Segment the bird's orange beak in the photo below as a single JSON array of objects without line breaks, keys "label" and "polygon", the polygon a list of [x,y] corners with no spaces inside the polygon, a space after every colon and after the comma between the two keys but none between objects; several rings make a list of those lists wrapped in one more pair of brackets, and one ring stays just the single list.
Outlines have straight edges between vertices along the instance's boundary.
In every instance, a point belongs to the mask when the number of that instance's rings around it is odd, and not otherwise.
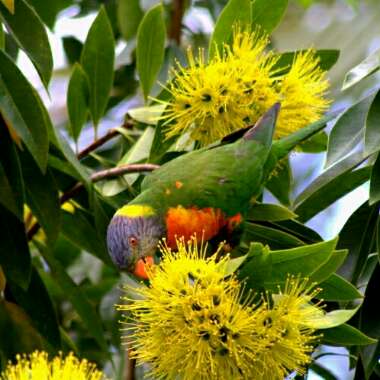
[{"label": "bird's orange beak", "polygon": [[147,267],[150,267],[154,265],[154,259],[151,255],[146,257],[142,258],[137,261],[135,267],[133,274],[138,277],[145,280],[149,279],[149,277],[147,271]]}]

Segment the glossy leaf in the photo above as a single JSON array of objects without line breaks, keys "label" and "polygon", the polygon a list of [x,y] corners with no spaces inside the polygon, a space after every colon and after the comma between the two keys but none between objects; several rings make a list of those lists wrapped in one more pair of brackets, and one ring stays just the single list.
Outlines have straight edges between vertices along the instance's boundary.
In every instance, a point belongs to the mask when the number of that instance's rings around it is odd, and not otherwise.
[{"label": "glossy leaf", "polygon": [[342,324],[342,325],[329,329],[323,330],[323,336],[322,341],[324,344],[336,346],[366,345],[376,343],[376,340],[369,337],[363,333],[359,330],[352,326],[347,324]]},{"label": "glossy leaf", "polygon": [[317,298],[322,299],[328,301],[351,301],[355,299],[358,299],[363,297],[361,293],[351,284],[343,278],[336,274],[332,274],[328,279],[319,284],[319,286],[322,290],[317,294]]},{"label": "glossy leaf", "polygon": [[340,238],[338,248],[342,248],[349,249],[349,253],[346,260],[339,271],[346,279],[354,283],[358,280],[365,265],[369,254],[372,252],[372,248],[376,234],[376,229],[378,213],[378,209],[377,205],[371,206],[365,203],[354,212],[343,227],[340,233]]},{"label": "glossy leaf", "polygon": [[362,139],[364,135],[364,127],[367,119],[367,115],[371,104],[373,101],[375,95],[368,96],[344,112],[339,118],[335,124],[329,136],[328,148],[326,162],[326,167],[330,166],[344,157],[354,148],[355,148]]},{"label": "glossy leaf", "polygon": [[355,308],[351,309],[342,309],[330,311],[326,313],[320,318],[316,318],[316,320],[312,321],[308,324],[309,327],[317,329],[329,329],[341,325],[351,319],[359,309],[360,305]]},{"label": "glossy leaf", "polygon": [[259,203],[255,202],[249,209],[246,219],[253,221],[279,221],[284,220],[293,219],[297,217],[293,212],[285,207],[280,205],[272,204]]},{"label": "glossy leaf", "polygon": [[21,159],[25,184],[26,199],[27,203],[34,215],[38,220],[46,234],[49,243],[53,245],[58,235],[60,228],[60,206],[58,192],[55,181],[49,169],[44,175],[37,170],[37,167],[31,159],[29,155],[23,154]]},{"label": "glossy leaf", "polygon": [[359,326],[360,330],[378,340],[377,343],[367,347],[363,347],[361,350],[364,370],[368,379],[374,370],[378,362],[380,351],[380,345],[379,341],[380,337],[380,320],[379,309],[377,306],[377,302],[380,289],[379,283],[380,269],[380,265],[377,264],[366,289],[363,305],[360,311]]},{"label": "glossy leaf", "polygon": [[370,188],[370,195],[369,204],[372,205],[377,202],[380,201],[380,154],[378,154],[377,158],[374,165],[373,165],[371,173]]},{"label": "glossy leaf", "polygon": [[329,278],[343,263],[348,253],[348,250],[334,250],[328,260],[313,273],[310,278],[313,282],[320,283]]},{"label": "glossy leaf", "polygon": [[140,107],[128,110],[128,115],[133,119],[141,123],[152,125],[156,125],[161,115],[165,108],[165,106],[163,105],[152,105],[154,106],[144,107]]},{"label": "glossy leaf", "polygon": [[[15,0],[14,2],[16,11],[13,15],[1,2],[0,5],[0,17],[11,32],[15,40],[19,46],[28,56],[36,68],[40,76],[43,83],[47,87],[51,77],[53,66],[52,54],[47,34],[44,26],[36,11],[24,0]],[[2,65],[0,62],[0,68]]]},{"label": "glossy leaf", "polygon": [[129,40],[133,38],[136,34],[139,24],[144,14],[140,6],[139,0],[120,0],[118,3],[117,14],[117,18],[120,31],[125,40]]},{"label": "glossy leaf", "polygon": [[265,185],[268,190],[280,201],[283,205],[288,206],[290,205],[290,195],[292,180],[292,175],[291,170],[288,159],[289,158],[285,158],[278,163],[272,175],[268,181]]},{"label": "glossy leaf", "polygon": [[337,240],[336,239],[328,241],[285,250],[272,251],[256,243],[251,244],[248,257],[239,271],[239,278],[243,278],[247,279],[247,285],[253,288],[261,286],[267,289],[277,290],[278,285],[284,284],[289,275],[299,275],[302,277],[309,277],[327,262],[333,253]]},{"label": "glossy leaf", "polygon": [[106,341],[105,341],[103,329],[101,321],[97,312],[91,304],[81,289],[80,289],[66,272],[62,266],[47,249],[40,244],[37,245],[44,258],[47,262],[50,268],[53,278],[64,293],[67,298],[73,305],[80,316],[84,324],[88,330],[96,340],[103,351],[108,352]]},{"label": "glossy leaf", "polygon": [[30,5],[34,8],[36,12],[46,25],[51,29],[53,29],[55,23],[56,17],[60,9],[61,0],[51,0],[47,1],[43,0],[27,0]]},{"label": "glossy leaf", "polygon": [[46,167],[49,146],[48,137],[49,120],[44,117],[43,107],[37,93],[11,59],[0,49],[0,111],[7,124],[12,126],[21,138],[36,161],[41,171],[45,171]]},{"label": "glossy leaf", "polygon": [[89,97],[89,82],[86,74],[83,70],[79,64],[75,64],[70,80],[68,88],[67,97],[67,106],[71,130],[74,140],[77,141],[81,131],[86,121],[87,121]]},{"label": "glossy leaf", "polygon": [[90,111],[94,124],[98,124],[106,109],[113,82],[114,68],[114,41],[112,28],[104,7],[102,7],[99,12],[89,31],[82,51],[81,62],[83,69],[87,75],[89,82],[90,95],[89,97]]},{"label": "glossy leaf", "polygon": [[12,281],[24,289],[27,289],[30,280],[31,272],[31,260],[24,225],[19,219],[6,209],[0,205],[0,264],[8,281]]},{"label": "glossy leaf", "polygon": [[[10,137],[5,125],[0,125],[0,203],[20,219],[23,222],[24,184],[18,155],[15,146]],[[0,124],[1,122],[1,115],[0,117]]]},{"label": "glossy leaf", "polygon": [[258,242],[269,245],[273,249],[281,249],[300,246],[304,245],[303,241],[292,235],[278,229],[258,224],[259,223],[249,223],[245,223],[244,231],[243,240],[249,242],[253,241]]},{"label": "glossy leaf", "polygon": [[252,3],[251,13],[252,21],[251,21],[254,28],[258,26],[262,28],[269,36],[280,22],[284,15],[288,5],[288,0],[274,0],[270,1],[264,0],[254,0]]},{"label": "glossy leaf", "polygon": [[380,150],[380,132],[379,134],[380,126],[380,90],[376,95],[371,105],[368,113],[366,125],[365,130],[365,150],[366,156],[376,152]]},{"label": "glossy leaf", "polygon": [[36,350],[41,350],[46,349],[43,339],[36,329],[35,329],[29,316],[16,304],[0,299],[0,330],[2,333],[0,343],[0,353],[5,354],[8,359],[14,358],[18,353],[30,353]]},{"label": "glossy leaf", "polygon": [[233,28],[238,25],[243,28],[251,24],[251,16],[250,12],[251,8],[251,4],[250,0],[229,0],[229,1],[220,14],[216,22],[213,33],[210,39],[209,46],[209,56],[212,57],[216,54],[217,50],[221,49],[224,43],[228,44],[232,41]]},{"label": "glossy leaf", "polygon": [[298,215],[300,221],[305,222],[332,204],[337,200],[367,181],[371,172],[371,167],[364,167],[351,172],[345,173],[332,179],[331,181],[314,193],[308,198],[296,207],[294,211]]},{"label": "glossy leaf", "polygon": [[351,87],[376,71],[380,68],[380,50],[377,50],[369,56],[363,61],[348,72],[345,77],[342,88],[343,91]]},{"label": "glossy leaf", "polygon": [[307,153],[318,153],[326,151],[327,148],[328,138],[327,134],[323,130],[315,135],[298,145],[298,147],[302,152]]},{"label": "glossy leaf", "polygon": [[74,213],[67,212],[62,210],[61,214],[62,220],[62,233],[70,242],[84,250],[93,254],[107,264],[112,265],[105,244],[105,239],[101,240],[99,237],[97,232],[94,227],[87,218],[84,212],[77,208]]},{"label": "glossy leaf", "polygon": [[26,291],[16,285],[10,285],[12,295],[16,301],[30,317],[34,326],[53,348],[55,352],[61,348],[61,341],[57,316],[55,312],[54,306],[45,286],[40,277],[36,269],[33,268],[31,279],[28,289]]},{"label": "glossy leaf", "polygon": [[5,34],[2,23],[1,22],[0,20],[0,49],[4,49],[5,47]]},{"label": "glossy leaf", "polygon": [[326,186],[337,177],[349,171],[362,163],[366,158],[362,152],[356,152],[341,161],[325,171],[310,184],[305,190],[296,197],[294,204],[295,209],[301,206],[303,202],[307,201],[311,197]]},{"label": "glossy leaf", "polygon": [[159,72],[164,60],[164,52],[166,31],[162,3],[151,8],[144,16],[139,26],[137,34],[137,42],[136,59],[137,71],[139,75],[144,96],[146,100]]}]

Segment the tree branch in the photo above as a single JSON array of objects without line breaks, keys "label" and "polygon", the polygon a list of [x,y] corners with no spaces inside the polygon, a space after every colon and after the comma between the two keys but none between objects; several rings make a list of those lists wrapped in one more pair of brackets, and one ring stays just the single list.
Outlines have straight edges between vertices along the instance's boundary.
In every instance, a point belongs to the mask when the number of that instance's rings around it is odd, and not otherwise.
[{"label": "tree branch", "polygon": [[170,27],[169,32],[169,39],[176,41],[177,45],[180,45],[181,41],[182,17],[183,19],[184,10],[185,6],[184,5],[184,0],[173,0],[172,7],[172,14]]},{"label": "tree branch", "polygon": [[[105,135],[100,138],[99,138],[92,142],[92,143],[77,154],[77,157],[79,160],[85,157],[93,151],[107,142],[113,138],[119,135],[121,133],[117,129],[111,128]],[[133,123],[131,122],[126,121],[121,127],[126,129],[130,129],[133,127]]]},{"label": "tree branch", "polygon": [[[92,174],[90,178],[93,183],[106,179],[113,178],[129,173],[150,172],[160,167],[159,165],[151,164],[126,164],[113,168],[100,171]],[[78,194],[84,187],[84,184],[77,182],[72,188],[67,191],[61,196],[59,201],[61,205]],[[37,222],[32,225],[27,234],[29,242],[33,238],[40,228],[40,224]]]}]

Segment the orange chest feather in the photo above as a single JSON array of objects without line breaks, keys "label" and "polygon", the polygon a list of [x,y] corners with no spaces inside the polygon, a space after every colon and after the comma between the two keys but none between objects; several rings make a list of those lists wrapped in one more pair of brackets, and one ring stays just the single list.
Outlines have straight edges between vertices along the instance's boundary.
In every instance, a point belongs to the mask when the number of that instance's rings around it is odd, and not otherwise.
[{"label": "orange chest feather", "polygon": [[189,239],[195,234],[204,241],[208,241],[217,235],[221,229],[227,226],[229,230],[241,222],[241,216],[238,214],[230,218],[226,218],[220,209],[207,208],[199,209],[194,207],[190,208],[185,208],[181,206],[177,206],[177,207],[169,209],[166,216],[167,240],[168,247],[176,248],[176,237],[184,237],[186,241]]}]

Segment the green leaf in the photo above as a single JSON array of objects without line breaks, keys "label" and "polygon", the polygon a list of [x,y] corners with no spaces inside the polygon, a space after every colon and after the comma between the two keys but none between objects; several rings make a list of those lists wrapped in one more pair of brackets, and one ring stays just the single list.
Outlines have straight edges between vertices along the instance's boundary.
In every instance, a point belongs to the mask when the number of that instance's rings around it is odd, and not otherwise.
[{"label": "green leaf", "polygon": [[209,46],[209,57],[212,58],[216,54],[218,50],[222,48],[225,43],[230,44],[232,40],[233,31],[234,25],[243,28],[251,24],[251,0],[229,0],[229,1],[220,14],[216,22],[213,33],[210,39]]},{"label": "green leaf", "polygon": [[327,262],[326,262],[313,273],[310,278],[313,282],[320,283],[324,281],[330,277],[343,263],[348,253],[348,250],[334,250],[331,255]]},{"label": "green leaf", "polygon": [[[44,25],[34,9],[23,0],[15,0],[15,6],[16,12],[13,14],[7,10],[5,6],[0,1],[0,17],[3,21],[19,46],[28,56],[36,68],[46,89],[50,80],[53,68],[53,63],[52,54],[47,34]],[[2,65],[0,62],[0,68]]]},{"label": "green leaf", "polygon": [[251,10],[252,24],[254,27],[259,26],[269,35],[270,35],[280,22],[284,15],[288,5],[288,0],[274,0],[270,1],[264,0],[254,0],[252,3]]},{"label": "green leaf", "polygon": [[0,357],[4,355],[8,360],[15,359],[16,354],[25,353],[25,354],[30,353],[36,350],[41,350],[46,349],[44,342],[41,336],[34,327],[28,315],[18,305],[1,299],[0,302],[0,330],[2,334],[0,341]]},{"label": "green leaf", "polygon": [[165,106],[160,104],[156,105],[144,107],[140,107],[128,110],[128,115],[133,119],[141,123],[152,125],[156,125],[161,115],[165,108]]},{"label": "green leaf", "polygon": [[294,208],[302,207],[303,202],[307,201],[311,197],[326,186],[337,177],[351,170],[362,163],[367,157],[364,157],[362,152],[357,152],[344,159],[327,170],[318,177],[301,193],[297,197],[294,202]]},{"label": "green leaf", "polygon": [[329,345],[338,346],[365,345],[372,344],[377,342],[376,340],[369,337],[354,327],[345,323],[339,326],[329,329],[324,330],[323,333],[322,343]]},{"label": "green leaf", "polygon": [[50,1],[42,0],[27,0],[28,3],[34,8],[36,12],[47,26],[51,29],[53,29],[55,23],[56,17],[60,9],[60,4],[61,0],[48,0]]},{"label": "green leaf", "polygon": [[289,163],[288,156],[279,162],[274,170],[274,171],[267,183],[265,185],[268,190],[284,205],[286,206],[290,205],[290,195],[292,180],[293,180],[291,170]]},{"label": "green leaf", "polygon": [[326,151],[327,147],[328,139],[326,132],[322,131],[315,135],[298,145],[298,147],[302,152],[307,153],[318,153]]},{"label": "green leaf", "polygon": [[371,167],[364,167],[351,172],[340,174],[342,175],[336,177],[312,194],[300,204],[298,204],[294,211],[299,217],[300,221],[305,222],[309,220],[314,216],[332,204],[340,198],[353,190],[367,181],[371,172]]},{"label": "green leaf", "polygon": [[21,155],[21,159],[25,184],[26,200],[34,215],[38,220],[46,234],[49,244],[53,245],[58,236],[60,229],[60,206],[58,192],[54,179],[49,169],[48,169],[44,175],[40,173],[28,154]]},{"label": "green leaf", "polygon": [[0,49],[4,49],[5,47],[5,34],[2,23],[1,22],[0,20]]},{"label": "green leaf", "polygon": [[319,284],[319,287],[322,289],[319,294],[315,297],[328,301],[351,301],[359,298],[363,298],[362,294],[351,284],[343,278],[336,274],[332,274],[328,279]]},{"label": "green leaf", "polygon": [[342,90],[345,90],[351,87],[366,77],[377,71],[380,67],[380,50],[377,50],[366,58],[366,59],[349,71],[346,75],[343,83]]},{"label": "green leaf", "polygon": [[37,163],[41,171],[45,171],[46,167],[49,147],[48,138],[48,126],[49,120],[46,119],[42,109],[42,104],[35,90],[30,84],[12,60],[4,52],[0,50],[0,112],[8,125],[12,126],[23,141]]},{"label": "green leaf", "polygon": [[[322,50],[316,50],[315,54],[319,59],[319,66],[322,70],[327,71],[331,69],[334,66],[338,59],[340,54],[339,50],[329,49],[324,49]],[[296,55],[302,53],[306,52],[308,50],[298,50],[300,51],[288,52],[279,54],[279,59],[276,63],[273,68],[278,70],[281,69],[281,74],[287,73],[290,69]]]},{"label": "green leaf", "polygon": [[90,96],[89,100],[90,104],[90,112],[94,123],[96,126],[105,112],[113,82],[114,68],[114,39],[111,25],[104,7],[101,8],[89,31],[82,51],[81,62],[83,68],[89,80]]},{"label": "green leaf", "polygon": [[367,119],[367,115],[375,95],[371,94],[344,112],[339,118],[335,124],[329,136],[328,148],[326,162],[326,167],[330,166],[344,157],[354,148],[359,144],[363,137],[365,124]]},{"label": "green leaf", "polygon": [[290,210],[283,206],[274,204],[265,204],[256,202],[250,207],[246,216],[246,220],[257,221],[280,221],[284,220],[293,219],[298,216]]},{"label": "green leaf", "polygon": [[143,17],[144,13],[140,7],[139,0],[119,0],[118,4],[117,13],[117,18],[120,31],[125,40],[130,40],[135,36],[140,22]]},{"label": "green leaf", "polygon": [[340,238],[338,248],[349,249],[349,255],[339,271],[340,274],[353,283],[356,284],[366,264],[368,256],[372,252],[372,248],[376,234],[376,229],[378,214],[378,209],[377,205],[371,206],[366,202],[352,214],[343,227],[340,233]]},{"label": "green leaf", "polygon": [[324,316],[316,317],[314,321],[309,321],[307,325],[311,328],[318,329],[328,329],[336,327],[341,325],[345,323],[353,317],[360,307],[360,305],[352,309],[344,309],[334,310],[326,313],[322,312]]},{"label": "green leaf", "polygon": [[80,289],[66,272],[62,266],[45,247],[38,243],[37,244],[38,248],[50,267],[52,277],[60,287],[67,298],[72,304],[78,313],[82,320],[84,325],[95,339],[104,352],[108,352],[108,347],[105,338],[101,320],[98,313],[91,304],[81,289]]},{"label": "green leaf", "polygon": [[276,227],[297,237],[306,243],[314,243],[319,242],[323,240],[319,234],[313,230],[301,223],[295,220],[289,219],[290,220],[279,221],[273,223]]},{"label": "green leaf", "polygon": [[[24,212],[23,206],[24,202],[24,186],[19,158],[13,142],[10,137],[5,125],[0,125],[0,203],[15,215],[22,221]],[[1,122],[1,115],[0,117],[0,124]]]},{"label": "green leaf", "polygon": [[27,289],[30,280],[31,272],[31,260],[24,225],[20,220],[6,209],[0,205],[0,264],[8,281],[12,281],[24,289]]},{"label": "green leaf", "polygon": [[371,105],[368,113],[367,118],[365,129],[365,150],[366,156],[376,152],[380,150],[380,135],[379,131],[380,123],[380,90],[376,95]]},{"label": "green leaf", "polygon": [[255,223],[245,222],[243,240],[247,242],[253,242],[251,241],[259,242],[264,244],[268,244],[272,249],[280,249],[299,246],[305,245],[302,241],[296,237],[278,229],[271,227],[269,227]]},{"label": "green leaf", "polygon": [[89,82],[87,76],[80,65],[76,63],[73,70],[68,87],[67,98],[67,106],[71,130],[74,140],[77,141],[81,131],[84,125],[87,120],[88,110],[89,86]]},{"label": "green leaf", "polygon": [[372,168],[371,174],[370,185],[370,191],[369,204],[372,205],[379,201],[380,201],[380,154],[378,154],[375,163]]},{"label": "green leaf", "polygon": [[39,332],[47,341],[55,351],[61,350],[61,341],[58,322],[53,303],[36,269],[33,268],[31,279],[28,289],[26,291],[18,286],[11,283],[10,286],[12,295],[17,303],[19,305],[25,310],[31,319],[33,324]]},{"label": "green leaf", "polygon": [[82,210],[76,208],[74,214],[61,210],[62,224],[62,233],[70,242],[84,250],[94,255],[108,265],[113,265],[107,251],[105,244],[105,239],[100,239],[96,230],[92,224],[91,224]]},{"label": "green leaf", "polygon": [[63,47],[69,64],[72,65],[75,63],[80,62],[81,53],[82,53],[83,46],[82,42],[77,39],[76,38],[71,36],[67,36],[62,38]]},{"label": "green leaf", "polygon": [[329,259],[334,251],[337,239],[328,241],[285,250],[269,251],[268,248],[263,247],[256,243],[251,244],[248,257],[239,271],[239,278],[243,279],[247,279],[247,285],[252,288],[262,287],[266,289],[278,290],[277,286],[285,283],[289,275],[299,275],[302,277],[310,277],[320,269]]},{"label": "green leaf", "polygon": [[145,99],[146,100],[159,72],[164,60],[165,39],[166,31],[162,3],[151,8],[144,16],[138,28],[137,37],[136,59],[137,71],[139,75]]},{"label": "green leaf", "polygon": [[219,263],[218,267],[222,273],[223,271],[226,277],[231,275],[237,271],[247,258],[249,254],[234,258],[233,258],[226,262],[223,262]]}]

